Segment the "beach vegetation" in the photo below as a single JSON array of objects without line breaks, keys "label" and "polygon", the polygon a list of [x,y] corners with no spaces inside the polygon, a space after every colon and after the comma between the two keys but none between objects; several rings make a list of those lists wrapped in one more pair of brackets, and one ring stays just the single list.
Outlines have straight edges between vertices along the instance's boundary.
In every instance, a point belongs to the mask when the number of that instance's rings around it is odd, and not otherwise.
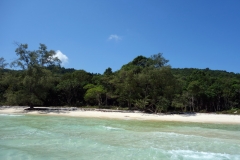
[{"label": "beach vegetation", "polygon": [[28,44],[20,44],[16,43],[17,47],[15,51],[18,58],[11,63],[11,66],[20,68],[23,71],[18,75],[14,81],[9,84],[11,86],[7,90],[5,96],[7,100],[7,103],[16,105],[19,104],[28,105],[32,110],[35,105],[43,105],[48,93],[48,91],[52,86],[53,79],[50,71],[46,69],[47,66],[52,65],[58,65],[62,62],[55,56],[56,52],[52,50],[48,51],[46,46],[44,44],[40,44],[39,50],[32,51],[28,50]]},{"label": "beach vegetation", "polygon": [[109,66],[102,74],[96,73],[90,73],[82,69],[77,71],[73,68],[65,68],[60,66],[61,62],[56,56],[55,50],[47,50],[47,46],[41,43],[37,50],[29,50],[27,44],[20,44],[16,43],[17,48],[15,50],[17,57],[13,62],[8,62],[13,69],[7,68],[8,64],[2,56],[0,59],[0,104],[9,105],[26,105],[32,108],[35,106],[72,106],[93,108],[92,107],[122,110],[138,110],[151,113],[162,113],[203,112],[211,112],[233,114],[239,114],[240,106],[240,74],[218,70],[190,68],[172,68],[168,60],[164,58],[162,53],[154,54],[148,57],[140,55],[128,63],[123,65],[119,70],[114,71]]}]

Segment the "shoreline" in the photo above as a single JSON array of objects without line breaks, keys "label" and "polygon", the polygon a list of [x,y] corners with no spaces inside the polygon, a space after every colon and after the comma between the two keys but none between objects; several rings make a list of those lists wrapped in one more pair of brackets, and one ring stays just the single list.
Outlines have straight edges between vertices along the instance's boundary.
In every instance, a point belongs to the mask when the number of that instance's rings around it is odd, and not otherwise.
[{"label": "shoreline", "polygon": [[36,107],[36,110],[25,110],[30,107],[28,107],[18,106],[6,107],[2,106],[4,107],[0,107],[0,114],[15,114],[36,115],[63,116],[76,117],[99,118],[115,119],[132,120],[145,120],[158,121],[181,122],[186,122],[205,123],[228,124],[240,124],[240,115],[217,114],[209,113],[201,113],[181,114],[151,114],[145,113],[138,111],[126,111],[120,110],[98,109],[91,109],[81,108],[81,109],[73,107],[66,108],[48,107],[50,108],[42,107]]}]

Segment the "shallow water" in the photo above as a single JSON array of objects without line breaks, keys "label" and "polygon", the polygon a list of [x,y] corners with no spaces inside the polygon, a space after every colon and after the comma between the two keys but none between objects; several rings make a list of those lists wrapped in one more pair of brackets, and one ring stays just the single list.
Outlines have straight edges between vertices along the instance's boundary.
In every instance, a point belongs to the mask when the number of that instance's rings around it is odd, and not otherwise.
[{"label": "shallow water", "polygon": [[99,160],[114,159],[118,160],[125,159],[158,159],[187,160],[197,159],[232,160],[240,160],[240,125],[212,124],[174,122],[131,120],[118,120],[87,118],[81,118],[54,116],[44,116],[0,114],[0,158],[5,160],[12,159],[24,160],[31,159],[37,160],[48,159],[95,159]]}]

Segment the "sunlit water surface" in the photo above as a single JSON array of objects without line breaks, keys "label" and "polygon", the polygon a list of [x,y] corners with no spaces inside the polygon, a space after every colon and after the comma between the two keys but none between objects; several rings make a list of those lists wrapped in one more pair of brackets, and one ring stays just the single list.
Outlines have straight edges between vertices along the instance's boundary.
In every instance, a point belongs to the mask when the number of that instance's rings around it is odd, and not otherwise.
[{"label": "sunlit water surface", "polygon": [[66,117],[56,116],[38,116],[22,115],[0,114],[0,159],[5,160],[11,159],[14,160],[26,160],[31,159],[35,160],[56,159],[94,159],[101,160],[112,159],[116,160],[137,159],[158,159],[187,160],[199,159],[214,160],[240,160],[240,125],[212,124],[193,123],[173,122],[150,121],[134,120],[115,120],[105,119],[83,118]]}]

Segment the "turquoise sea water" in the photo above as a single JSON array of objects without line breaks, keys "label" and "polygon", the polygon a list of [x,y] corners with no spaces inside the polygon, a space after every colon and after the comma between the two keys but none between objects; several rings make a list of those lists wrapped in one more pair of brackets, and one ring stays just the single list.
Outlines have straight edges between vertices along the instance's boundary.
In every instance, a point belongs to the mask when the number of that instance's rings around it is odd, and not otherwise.
[{"label": "turquoise sea water", "polygon": [[103,160],[112,159],[116,160],[137,159],[158,159],[187,160],[199,159],[230,160],[240,160],[240,125],[212,124],[174,122],[131,120],[117,120],[103,119],[85,118],[63,117],[60,116],[22,115],[0,114],[0,159],[5,160],[26,160],[31,159],[35,160],[56,159],[76,159],[87,160],[92,159]]}]

